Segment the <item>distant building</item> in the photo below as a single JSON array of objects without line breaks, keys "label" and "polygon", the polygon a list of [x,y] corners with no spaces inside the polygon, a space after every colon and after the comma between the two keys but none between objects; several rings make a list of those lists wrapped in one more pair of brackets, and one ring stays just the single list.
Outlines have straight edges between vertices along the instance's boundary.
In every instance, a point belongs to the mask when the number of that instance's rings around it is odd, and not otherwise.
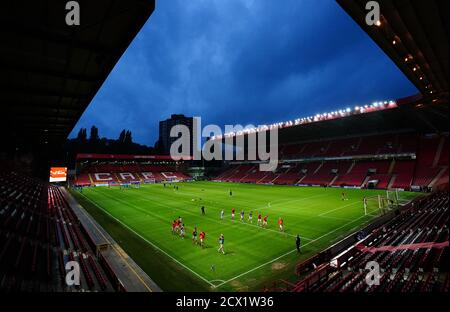
[{"label": "distant building", "polygon": [[192,156],[193,144],[192,136],[193,132],[193,117],[187,117],[182,114],[172,114],[170,118],[163,121],[160,121],[159,126],[159,143],[163,154],[170,154],[170,148],[172,144],[178,138],[174,137],[170,137],[170,132],[173,126],[178,125],[184,125],[188,127],[190,131],[191,135],[191,145],[190,152],[191,150],[190,156]]}]

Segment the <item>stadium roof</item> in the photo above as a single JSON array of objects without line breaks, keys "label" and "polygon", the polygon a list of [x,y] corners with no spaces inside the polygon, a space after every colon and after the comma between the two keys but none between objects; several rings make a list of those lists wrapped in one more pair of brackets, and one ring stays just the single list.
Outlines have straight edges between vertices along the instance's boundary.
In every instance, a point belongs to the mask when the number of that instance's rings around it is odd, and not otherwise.
[{"label": "stadium roof", "polygon": [[397,101],[398,107],[390,109],[355,115],[347,117],[313,123],[281,129],[279,132],[279,142],[283,144],[292,142],[292,138],[295,137],[295,141],[304,141],[360,135],[370,134],[400,132],[411,132],[413,131],[423,133],[448,132],[448,103],[444,104],[427,99],[420,96],[412,96]]},{"label": "stadium roof", "polygon": [[[51,144],[58,147],[63,143],[125,50],[155,9],[155,0],[108,0],[80,1],[80,26],[68,26],[65,22],[67,11],[65,7],[66,1],[49,0],[47,1],[0,1],[0,34],[2,42],[0,46],[0,64],[1,68],[0,83],[0,99],[2,103],[0,114],[1,129],[8,133],[7,143],[15,146]],[[7,148],[7,144],[2,144],[2,148]]]},{"label": "stadium roof", "polygon": [[379,25],[370,26],[364,21],[369,10],[365,10],[366,0],[336,0],[341,6],[380,47],[397,65],[423,95],[442,95],[448,97],[449,59],[449,26],[448,22],[449,0],[401,0],[379,1],[380,5],[381,16]]}]

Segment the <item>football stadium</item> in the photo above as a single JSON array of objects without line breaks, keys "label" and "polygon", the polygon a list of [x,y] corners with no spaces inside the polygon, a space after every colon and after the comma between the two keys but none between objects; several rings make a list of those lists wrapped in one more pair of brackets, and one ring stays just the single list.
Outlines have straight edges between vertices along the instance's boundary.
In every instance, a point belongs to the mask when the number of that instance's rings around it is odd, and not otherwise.
[{"label": "football stadium", "polygon": [[[192,136],[187,149],[175,158],[172,152],[176,139],[169,128],[180,125],[192,131],[197,120],[174,111],[160,115],[159,131],[159,147],[149,148],[132,142],[131,132],[123,130],[118,141],[92,138],[98,129],[91,130],[91,140],[81,129],[76,138],[70,137],[83,114],[107,86],[110,74],[134,40],[143,40],[140,31],[162,7],[153,0],[120,0],[82,1],[67,7],[66,1],[51,0],[43,2],[4,1],[0,6],[2,42],[0,46],[2,91],[1,128],[4,138],[0,153],[0,291],[5,292],[248,292],[448,293],[449,275],[448,184],[449,180],[448,81],[448,1],[393,0],[380,2],[380,15],[370,24],[367,20],[367,0],[338,0],[334,9],[350,19],[353,26],[372,42],[419,92],[403,97],[353,104],[352,94],[347,95],[348,102],[325,112],[321,106],[310,116],[290,115],[290,120],[279,121],[267,116],[268,124],[207,136],[201,141],[214,147],[215,159],[199,153],[197,137]],[[73,12],[72,21],[77,26],[77,4],[82,13],[80,27],[68,27],[66,13]],[[235,158],[222,157],[227,151],[216,151],[225,146]],[[276,132],[276,142],[264,135]],[[274,151],[275,159],[267,157],[267,149]],[[125,79],[132,81],[140,79],[131,75]],[[102,111],[97,114],[121,114]]]}]

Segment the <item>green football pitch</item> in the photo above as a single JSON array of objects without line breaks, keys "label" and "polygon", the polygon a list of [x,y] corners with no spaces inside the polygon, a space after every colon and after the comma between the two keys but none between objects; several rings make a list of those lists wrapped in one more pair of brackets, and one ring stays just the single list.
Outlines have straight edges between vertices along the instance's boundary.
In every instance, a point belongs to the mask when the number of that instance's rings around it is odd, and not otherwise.
[{"label": "green football pitch", "polygon": [[[192,182],[188,183],[177,183],[178,190],[172,185],[154,184],[124,190],[117,187],[99,187],[84,189],[82,193],[72,192],[78,200],[144,270],[166,291],[189,290],[216,290],[220,291],[259,290],[279,278],[287,279],[294,278],[294,265],[320,251],[371,221],[375,216],[364,214],[363,201],[364,196],[385,195],[385,190],[371,190],[345,189],[348,200],[342,200],[341,195],[344,189],[309,187],[279,186],[210,182]],[[187,230],[185,239],[171,233],[171,222],[181,216]],[[193,226],[206,233],[205,248],[193,244],[191,239]],[[256,225],[257,214],[268,215],[268,226],[264,229]],[[225,235],[225,254],[218,253],[218,240],[220,233]],[[295,237],[298,233],[302,240],[302,249],[299,255],[295,247]],[[284,219],[285,231],[279,232],[277,221],[280,217]],[[239,215],[241,210],[245,210],[245,221],[241,223]],[[236,208],[236,219],[231,219],[231,208]],[[253,223],[248,222],[248,213],[253,211]],[[404,192],[401,197],[412,198],[414,194]],[[225,213],[224,219],[219,218],[222,208]],[[201,212],[201,206],[205,207],[205,216]]]}]

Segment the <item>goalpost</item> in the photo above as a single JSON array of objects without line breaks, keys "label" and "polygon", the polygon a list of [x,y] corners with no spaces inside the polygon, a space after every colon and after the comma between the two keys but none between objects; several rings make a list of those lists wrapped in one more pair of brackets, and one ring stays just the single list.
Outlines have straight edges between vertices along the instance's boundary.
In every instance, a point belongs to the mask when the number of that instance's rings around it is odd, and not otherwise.
[{"label": "goalpost", "polygon": [[368,196],[363,199],[364,211],[365,215],[377,216],[385,214],[389,210],[398,208],[400,202],[399,191],[396,189],[393,190],[387,190],[385,196],[380,194],[381,195]]},{"label": "goalpost", "polygon": [[364,214],[367,215],[375,216],[380,215],[385,213],[383,196],[379,195],[375,195],[373,196],[369,196],[364,198],[363,200],[364,210]]},{"label": "goalpost", "polygon": [[386,192],[386,197],[388,201],[389,204],[394,208],[398,207],[399,203],[399,190],[397,189],[387,189]]}]

